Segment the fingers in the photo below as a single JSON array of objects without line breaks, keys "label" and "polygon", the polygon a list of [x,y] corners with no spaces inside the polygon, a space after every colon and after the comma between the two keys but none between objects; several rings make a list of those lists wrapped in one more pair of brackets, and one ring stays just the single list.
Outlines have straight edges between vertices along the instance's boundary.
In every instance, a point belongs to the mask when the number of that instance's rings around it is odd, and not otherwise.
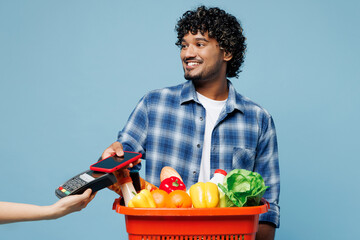
[{"label": "fingers", "polygon": [[122,157],[124,154],[123,148],[122,144],[118,142],[115,142],[109,146],[103,153],[102,155],[102,159],[108,158],[109,157],[113,155],[118,155],[116,156]]},{"label": "fingers", "polygon": [[123,168],[131,168],[140,163],[141,161],[141,159],[139,159],[135,161],[134,162],[129,164],[130,165],[128,165]]},{"label": "fingers", "polygon": [[87,189],[81,196],[85,197],[85,199],[83,201],[82,208],[85,208],[94,198],[97,193],[98,192],[96,192],[92,194],[92,190],[91,189]]},{"label": "fingers", "polygon": [[115,151],[113,150],[111,146],[106,149],[105,150],[102,155],[102,158],[100,159],[104,159],[110,157],[112,155],[114,155]]},{"label": "fingers", "polygon": [[90,197],[90,201],[89,202],[93,200],[97,193],[96,191],[95,193],[93,193]]},{"label": "fingers", "polygon": [[90,189],[88,189],[82,194],[80,195],[85,199],[86,199],[90,197],[92,192],[92,189],[88,188]]},{"label": "fingers", "polygon": [[134,166],[140,163],[141,163],[141,159],[136,160],[133,164]]},{"label": "fingers", "polygon": [[122,144],[119,142],[115,142],[110,146],[112,146],[117,156],[120,157],[124,156],[124,153]]}]

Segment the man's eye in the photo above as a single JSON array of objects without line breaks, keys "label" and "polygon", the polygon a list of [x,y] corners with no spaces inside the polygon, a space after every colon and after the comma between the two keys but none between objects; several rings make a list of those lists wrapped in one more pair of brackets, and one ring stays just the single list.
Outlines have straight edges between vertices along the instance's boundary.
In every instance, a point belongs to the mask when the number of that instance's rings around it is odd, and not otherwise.
[{"label": "man's eye", "polygon": [[198,48],[199,47],[202,47],[206,45],[203,43],[197,43]]},{"label": "man's eye", "polygon": [[183,49],[187,48],[187,45],[181,45],[181,47],[179,48]]}]

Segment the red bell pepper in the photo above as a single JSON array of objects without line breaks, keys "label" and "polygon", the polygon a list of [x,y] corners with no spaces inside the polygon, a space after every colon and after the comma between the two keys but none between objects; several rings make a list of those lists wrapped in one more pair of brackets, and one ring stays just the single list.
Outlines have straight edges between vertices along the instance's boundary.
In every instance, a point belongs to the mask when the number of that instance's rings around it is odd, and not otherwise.
[{"label": "red bell pepper", "polygon": [[160,185],[159,189],[166,191],[168,193],[169,193],[175,190],[181,190],[186,191],[186,187],[184,183],[177,177],[172,176],[172,177],[167,178],[162,181]]}]

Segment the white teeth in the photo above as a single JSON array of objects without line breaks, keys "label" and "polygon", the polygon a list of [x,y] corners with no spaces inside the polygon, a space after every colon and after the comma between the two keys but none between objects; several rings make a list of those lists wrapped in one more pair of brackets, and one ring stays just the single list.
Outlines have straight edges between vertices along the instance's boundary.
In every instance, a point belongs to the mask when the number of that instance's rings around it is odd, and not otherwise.
[{"label": "white teeth", "polygon": [[188,66],[192,66],[199,65],[199,63],[194,62],[190,62],[186,64],[188,64]]}]

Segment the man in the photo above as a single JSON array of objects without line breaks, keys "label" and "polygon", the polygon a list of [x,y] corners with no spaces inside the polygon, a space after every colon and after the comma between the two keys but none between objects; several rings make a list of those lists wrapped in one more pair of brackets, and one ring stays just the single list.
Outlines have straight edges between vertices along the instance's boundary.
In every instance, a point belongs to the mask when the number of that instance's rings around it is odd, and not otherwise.
[{"label": "man", "polygon": [[228,171],[241,168],[257,172],[263,176],[265,183],[269,187],[264,196],[269,202],[271,207],[268,213],[261,215],[257,239],[274,239],[275,227],[279,227],[279,208],[278,204],[280,181],[275,128],[271,115],[265,110],[247,98],[238,94],[231,83],[227,78],[237,77],[244,59],[246,45],[242,27],[235,17],[217,8],[207,8],[202,6],[194,11],[187,11],[178,22],[176,28],[178,35],[177,45],[181,48],[180,55],[184,71],[184,76],[188,81],[180,85],[153,91],[144,96],[132,113],[124,129],[119,132],[118,140],[102,153],[104,158],[114,153],[121,156],[124,150],[141,152],[146,160],[146,179],[159,187],[159,178],[162,167],[171,166],[177,170],[188,187],[199,181],[205,182],[209,180],[215,169],[219,168]]}]

